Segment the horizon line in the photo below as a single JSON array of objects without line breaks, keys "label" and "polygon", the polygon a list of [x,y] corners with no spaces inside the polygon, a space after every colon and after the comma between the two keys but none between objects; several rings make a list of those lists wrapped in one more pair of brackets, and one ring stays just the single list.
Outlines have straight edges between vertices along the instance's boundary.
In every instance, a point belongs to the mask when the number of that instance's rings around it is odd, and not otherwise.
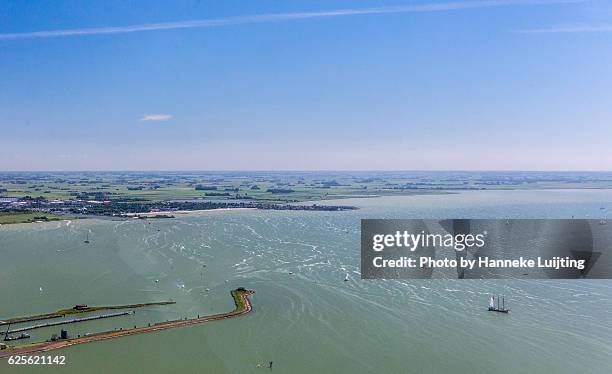
[{"label": "horizon line", "polygon": [[156,169],[109,169],[87,170],[83,169],[79,170],[76,169],[72,170],[0,170],[0,173],[92,173],[99,172],[103,173],[122,172],[152,173],[179,172],[201,173],[204,172],[268,172],[535,172],[582,173],[612,173],[612,169],[608,170],[598,169],[600,170],[588,169],[575,170],[565,169],[464,169],[267,169],[212,169],[208,170],[186,169],[170,169],[166,170]]}]

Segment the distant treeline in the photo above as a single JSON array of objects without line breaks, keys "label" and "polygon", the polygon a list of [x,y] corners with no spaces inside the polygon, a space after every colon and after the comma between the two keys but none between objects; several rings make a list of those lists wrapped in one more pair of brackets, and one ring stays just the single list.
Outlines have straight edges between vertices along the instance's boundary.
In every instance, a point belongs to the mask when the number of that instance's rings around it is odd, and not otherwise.
[{"label": "distant treeline", "polygon": [[291,189],[275,188],[269,188],[268,187],[267,192],[275,194],[286,193],[291,193],[295,192],[295,191]]}]

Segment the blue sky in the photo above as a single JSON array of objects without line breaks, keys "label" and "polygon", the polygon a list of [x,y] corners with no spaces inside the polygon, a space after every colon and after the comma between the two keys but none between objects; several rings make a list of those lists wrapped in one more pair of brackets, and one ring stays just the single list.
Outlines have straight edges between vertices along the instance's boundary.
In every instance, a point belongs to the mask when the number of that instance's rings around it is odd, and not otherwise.
[{"label": "blue sky", "polygon": [[492,0],[488,1],[358,1],[202,0],[162,2],[146,1],[5,1],[0,3],[0,170],[295,170],[299,169],[480,170],[612,170],[612,3],[605,1]]}]

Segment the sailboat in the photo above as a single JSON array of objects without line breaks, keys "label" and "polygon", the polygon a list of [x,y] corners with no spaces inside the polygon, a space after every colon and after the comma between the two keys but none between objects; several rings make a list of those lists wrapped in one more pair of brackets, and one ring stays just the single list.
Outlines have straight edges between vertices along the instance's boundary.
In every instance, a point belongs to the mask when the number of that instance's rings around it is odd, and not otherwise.
[{"label": "sailboat", "polygon": [[345,282],[349,281],[349,275],[347,272],[344,280]]},{"label": "sailboat", "polygon": [[500,308],[499,296],[497,296],[497,304],[495,299],[492,295],[490,298],[488,310],[489,311],[504,313],[508,313],[509,311],[510,310],[505,308],[505,299],[502,295],[502,303]]}]

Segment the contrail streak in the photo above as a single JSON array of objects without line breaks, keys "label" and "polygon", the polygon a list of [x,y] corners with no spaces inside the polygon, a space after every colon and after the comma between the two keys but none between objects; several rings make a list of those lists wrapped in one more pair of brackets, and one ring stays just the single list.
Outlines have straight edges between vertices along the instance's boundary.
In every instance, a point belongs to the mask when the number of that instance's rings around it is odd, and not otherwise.
[{"label": "contrail streak", "polygon": [[516,32],[520,33],[532,34],[571,33],[607,33],[612,32],[612,25],[579,25],[575,26],[562,26],[546,28],[534,29],[520,30]]},{"label": "contrail streak", "polygon": [[408,5],[404,6],[354,9],[343,9],[327,11],[286,13],[241,16],[213,19],[195,20],[132,25],[122,26],[57,30],[13,33],[6,33],[0,34],[0,40],[21,39],[50,38],[76,36],[129,33],[162,30],[206,28],[233,25],[261,23],[343,16],[400,13],[439,12],[458,10],[521,5],[550,5],[582,2],[585,0],[483,0],[477,1],[467,1]]}]

